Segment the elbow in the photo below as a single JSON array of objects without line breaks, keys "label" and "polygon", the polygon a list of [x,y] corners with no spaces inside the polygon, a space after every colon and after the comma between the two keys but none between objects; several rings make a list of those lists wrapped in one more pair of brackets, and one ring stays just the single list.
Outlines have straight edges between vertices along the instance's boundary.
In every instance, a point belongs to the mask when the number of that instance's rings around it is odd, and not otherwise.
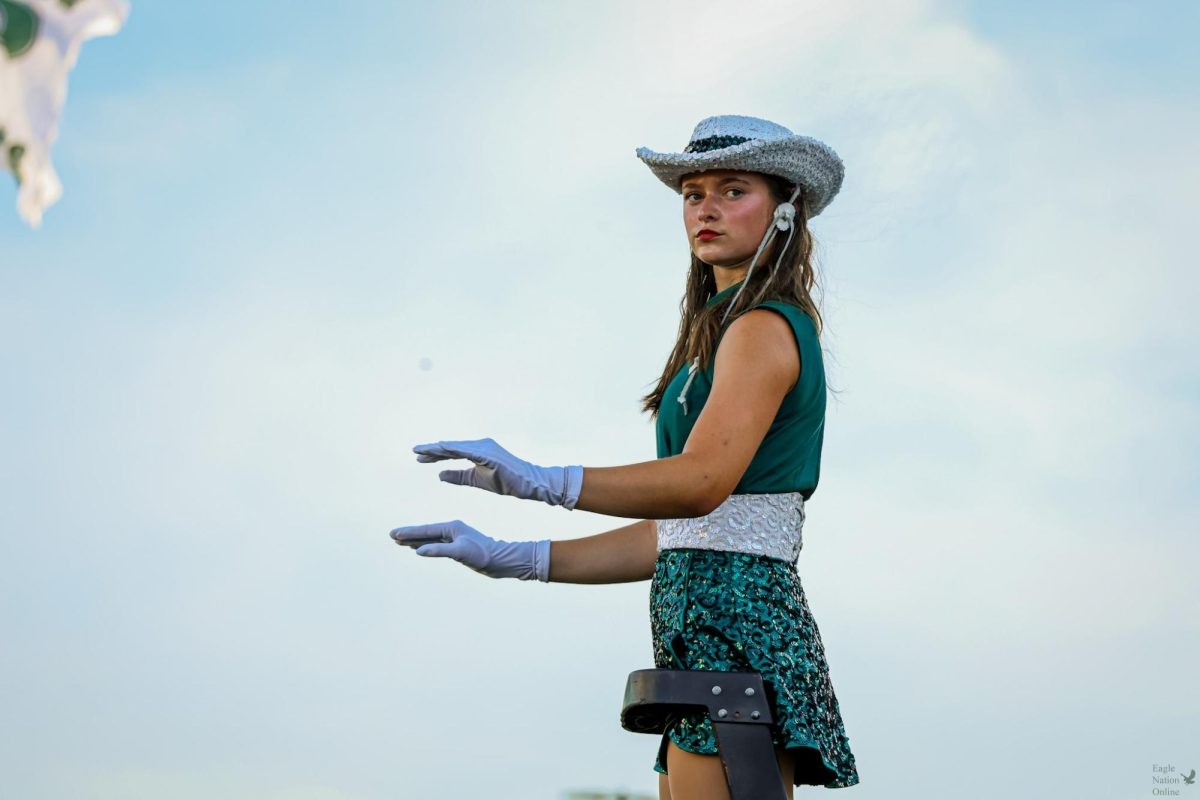
[{"label": "elbow", "polygon": [[708,487],[705,491],[697,492],[691,500],[688,517],[699,517],[706,516],[711,513],[729,498],[730,492],[718,487]]},{"label": "elbow", "polygon": [[692,454],[688,470],[681,477],[687,490],[680,493],[684,499],[682,512],[688,517],[701,517],[710,514],[730,496],[740,475],[735,478],[724,469],[722,464]]}]

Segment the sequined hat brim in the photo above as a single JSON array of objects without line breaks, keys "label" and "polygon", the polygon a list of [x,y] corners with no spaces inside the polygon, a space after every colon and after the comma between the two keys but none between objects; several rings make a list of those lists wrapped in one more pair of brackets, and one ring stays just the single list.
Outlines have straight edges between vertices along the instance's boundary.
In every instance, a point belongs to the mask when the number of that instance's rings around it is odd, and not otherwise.
[{"label": "sequined hat brim", "polygon": [[780,176],[802,187],[809,203],[810,217],[815,216],[828,206],[840,189],[844,175],[844,167],[841,160],[829,146],[811,137],[795,135],[769,141],[756,139],[705,152],[659,153],[644,147],[637,149],[636,154],[662,182],[677,192],[681,192],[681,179],[688,174],[717,169],[748,171]]}]

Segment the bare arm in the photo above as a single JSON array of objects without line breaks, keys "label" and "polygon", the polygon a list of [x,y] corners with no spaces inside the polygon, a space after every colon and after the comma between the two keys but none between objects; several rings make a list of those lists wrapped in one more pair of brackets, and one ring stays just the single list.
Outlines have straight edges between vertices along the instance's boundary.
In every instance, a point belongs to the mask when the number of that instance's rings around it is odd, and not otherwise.
[{"label": "bare arm", "polygon": [[680,455],[654,461],[616,467],[586,468],[577,508],[613,516],[655,519],[695,517],[709,513],[732,493],[758,449],[776,415],[784,396],[797,381],[800,373],[799,351],[788,321],[774,311],[764,309],[750,311],[731,324],[715,354],[713,389]]},{"label": "bare arm", "polygon": [[586,584],[620,583],[647,580],[652,576],[657,555],[656,526],[654,520],[645,520],[603,533],[579,539],[556,541],[551,542],[549,578],[550,582]]}]

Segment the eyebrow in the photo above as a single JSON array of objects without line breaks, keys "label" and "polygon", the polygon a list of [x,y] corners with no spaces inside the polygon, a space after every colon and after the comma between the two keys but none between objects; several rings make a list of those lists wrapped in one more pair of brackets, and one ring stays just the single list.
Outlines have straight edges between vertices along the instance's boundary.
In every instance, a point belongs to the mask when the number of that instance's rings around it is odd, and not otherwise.
[{"label": "eyebrow", "polygon": [[[749,185],[749,181],[736,176],[729,176],[719,180],[718,185],[723,185],[734,182],[737,182]],[[696,181],[691,180],[683,183],[680,189],[685,189],[689,187],[695,187],[700,185]]]}]

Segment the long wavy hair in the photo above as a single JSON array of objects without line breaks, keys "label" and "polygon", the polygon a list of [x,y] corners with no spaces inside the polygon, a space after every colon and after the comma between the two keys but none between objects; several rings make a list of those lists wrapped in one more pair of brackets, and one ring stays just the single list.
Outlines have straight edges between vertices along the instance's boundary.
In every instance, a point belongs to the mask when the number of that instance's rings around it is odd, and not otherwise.
[{"label": "long wavy hair", "polygon": [[[729,313],[729,323],[764,301],[778,300],[798,306],[812,318],[819,337],[823,329],[822,317],[812,291],[819,287],[813,262],[814,240],[808,227],[809,207],[803,190],[797,200],[796,231],[774,274],[771,269],[775,252],[786,240],[786,235],[777,237],[755,266],[736,305]],[[683,366],[698,356],[701,364],[707,364],[715,349],[721,330],[721,320],[734,295],[709,309],[704,306],[717,291],[712,266],[702,261],[693,252],[685,292],[680,304],[681,319],[677,340],[654,390],[643,397],[643,410],[656,418],[668,385]],[[782,177],[764,174],[776,203],[788,202],[795,187]]]}]

